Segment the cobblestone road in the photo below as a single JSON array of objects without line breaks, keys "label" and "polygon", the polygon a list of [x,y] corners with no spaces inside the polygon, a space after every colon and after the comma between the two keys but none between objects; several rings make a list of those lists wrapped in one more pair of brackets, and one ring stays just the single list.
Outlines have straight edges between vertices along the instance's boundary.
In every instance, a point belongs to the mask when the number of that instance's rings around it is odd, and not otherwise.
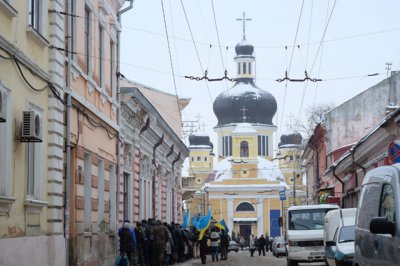
[{"label": "cobblestone road", "polygon": [[[241,252],[242,251],[236,252],[230,252],[226,261],[212,262],[211,255],[207,256],[207,260],[206,265],[219,266],[254,266],[258,265],[267,266],[286,266],[286,257],[282,257],[278,258],[274,257],[269,251],[265,256],[258,256],[258,253],[255,254],[254,257],[250,257],[249,251],[245,251]],[[202,266],[200,259],[194,259],[178,265],[180,266]],[[322,266],[326,264],[320,263],[302,263],[298,265],[305,266]]]}]

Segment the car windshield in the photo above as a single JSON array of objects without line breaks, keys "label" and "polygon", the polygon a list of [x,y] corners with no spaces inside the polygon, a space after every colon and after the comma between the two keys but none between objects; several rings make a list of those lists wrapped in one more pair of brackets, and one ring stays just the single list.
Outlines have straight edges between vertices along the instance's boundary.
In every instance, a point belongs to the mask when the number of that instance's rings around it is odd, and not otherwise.
[{"label": "car windshield", "polygon": [[328,211],[333,209],[303,209],[301,210],[291,210],[289,213],[289,230],[316,230],[323,229],[324,227],[324,219],[325,215]]},{"label": "car windshield", "polygon": [[340,231],[339,238],[339,243],[348,242],[354,241],[355,235],[355,226],[353,225],[351,226],[343,226]]}]

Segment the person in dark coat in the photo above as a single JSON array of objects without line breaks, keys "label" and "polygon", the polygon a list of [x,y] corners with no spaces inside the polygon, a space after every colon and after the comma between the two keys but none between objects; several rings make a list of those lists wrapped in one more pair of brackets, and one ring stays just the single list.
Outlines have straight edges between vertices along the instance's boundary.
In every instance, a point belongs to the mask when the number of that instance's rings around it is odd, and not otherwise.
[{"label": "person in dark coat", "polygon": [[260,238],[258,240],[258,249],[259,255],[260,257],[262,252],[264,257],[265,255],[265,247],[267,243],[265,238],[263,234],[261,234]]},{"label": "person in dark coat", "polygon": [[208,240],[208,236],[204,235],[203,236],[203,237],[200,241],[199,239],[200,245],[200,256],[202,264],[206,264],[206,258],[208,246],[207,242]]},{"label": "person in dark coat", "polygon": [[[266,241],[266,252],[270,251],[269,250],[270,243],[270,239],[268,234],[267,232],[265,237]],[[272,253],[272,246],[270,250]]]},{"label": "person in dark coat", "polygon": [[122,227],[118,229],[118,235],[120,239],[120,252],[121,256],[125,255],[128,257],[130,265],[134,265],[133,258],[133,253],[136,249],[136,239],[134,231],[130,224],[130,220],[124,220]]},{"label": "person in dark coat", "polygon": [[221,236],[220,240],[221,252],[221,260],[227,260],[227,256],[229,244],[229,235],[224,231],[226,230],[221,229]]},{"label": "person in dark coat", "polygon": [[140,222],[138,222],[136,223],[135,234],[137,245],[137,261],[139,266],[144,266],[144,256],[145,238],[145,230]]}]

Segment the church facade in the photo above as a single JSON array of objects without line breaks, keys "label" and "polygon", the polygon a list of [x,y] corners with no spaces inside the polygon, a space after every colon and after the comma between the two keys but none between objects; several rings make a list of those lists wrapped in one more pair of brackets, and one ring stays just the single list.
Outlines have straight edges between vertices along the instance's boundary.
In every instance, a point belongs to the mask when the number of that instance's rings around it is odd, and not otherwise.
[{"label": "church facade", "polygon": [[[211,154],[213,146],[205,143],[198,143],[199,137],[192,137],[193,142],[189,147],[190,155],[189,172],[201,186],[192,197],[188,206],[192,214],[199,212],[204,215],[210,208],[214,222],[224,219],[230,231],[243,236],[247,239],[251,233],[257,236],[268,234],[273,237],[281,235],[281,229],[279,225],[279,218],[289,203],[286,197],[291,191],[273,156],[273,136],[277,127],[271,122],[277,110],[277,103],[272,94],[257,87],[254,81],[255,66],[254,47],[244,38],[235,48],[236,54],[237,76],[235,86],[218,96],[214,102],[213,108],[218,121],[214,129],[218,137],[218,162],[214,165],[196,161],[203,158],[207,154]],[[204,156],[200,155],[200,151],[205,152]],[[206,178],[205,171],[209,171]]]}]

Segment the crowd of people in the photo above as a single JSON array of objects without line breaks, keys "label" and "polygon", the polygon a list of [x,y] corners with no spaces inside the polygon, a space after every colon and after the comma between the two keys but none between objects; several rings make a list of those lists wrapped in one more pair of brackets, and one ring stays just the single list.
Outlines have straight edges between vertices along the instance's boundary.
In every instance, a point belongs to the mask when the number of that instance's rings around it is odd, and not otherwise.
[{"label": "crowd of people", "polygon": [[211,255],[213,261],[218,261],[219,247],[220,249],[220,260],[227,260],[228,247],[230,239],[228,234],[222,229],[215,227],[208,228],[204,235],[200,238],[201,233],[193,226],[184,229],[180,224],[172,222],[171,224],[163,223],[160,220],[150,219],[140,221],[136,222],[136,227],[132,226],[129,220],[125,220],[118,232],[120,243],[120,256],[126,256],[129,260],[129,265],[146,266],[158,266],[171,265],[191,259],[201,259],[202,264],[206,263],[207,254]]},{"label": "crowd of people", "polygon": [[257,238],[252,234],[251,233],[249,240],[249,244],[250,256],[254,257],[254,253],[257,249],[260,257],[262,253],[263,257],[269,250],[272,252],[272,248],[273,238],[269,238],[268,234],[266,234],[265,238],[263,234],[262,233],[260,237]]}]

